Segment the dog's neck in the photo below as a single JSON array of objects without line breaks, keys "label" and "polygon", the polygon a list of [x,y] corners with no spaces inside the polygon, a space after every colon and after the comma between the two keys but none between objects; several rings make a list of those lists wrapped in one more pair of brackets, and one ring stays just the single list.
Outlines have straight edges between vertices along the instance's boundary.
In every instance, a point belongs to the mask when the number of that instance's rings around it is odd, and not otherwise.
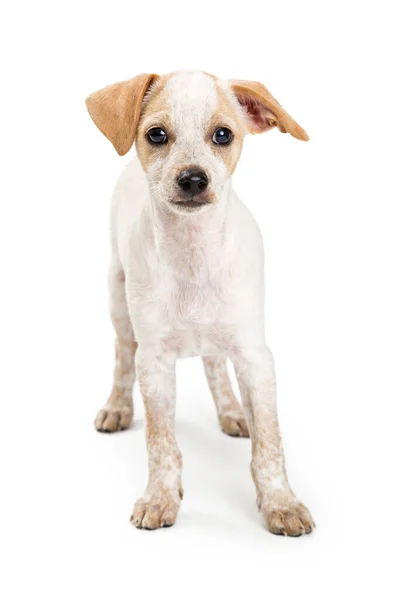
[{"label": "dog's neck", "polygon": [[215,203],[202,213],[178,214],[156,198],[151,198],[152,220],[155,247],[160,258],[175,273],[177,278],[193,283],[201,283],[214,277],[220,272],[223,249],[226,242],[226,224],[230,201],[231,183],[230,180],[225,186]]}]

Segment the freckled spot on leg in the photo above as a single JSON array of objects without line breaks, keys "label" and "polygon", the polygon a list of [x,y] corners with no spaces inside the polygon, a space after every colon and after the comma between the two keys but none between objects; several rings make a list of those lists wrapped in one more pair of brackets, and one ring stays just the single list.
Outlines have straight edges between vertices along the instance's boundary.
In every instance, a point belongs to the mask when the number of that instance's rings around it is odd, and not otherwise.
[{"label": "freckled spot on leg", "polygon": [[163,353],[161,355],[149,358],[139,352],[138,359],[138,378],[143,398],[146,416],[146,438],[149,461],[149,478],[147,488],[143,496],[135,505],[131,521],[136,527],[151,530],[162,527],[173,525],[177,517],[181,499],[181,480],[182,458],[176,442],[174,428],[175,378],[175,359],[173,354]]},{"label": "freckled spot on leg", "polygon": [[232,389],[227,370],[226,359],[218,357],[203,357],[205,371],[211,393],[213,397],[216,407],[221,430],[228,435],[235,437],[249,437],[249,432],[245,417],[241,406],[235,396]]},{"label": "freckled spot on leg", "polygon": [[132,394],[135,377],[135,355],[138,346],[134,338],[134,334],[127,307],[125,289],[125,273],[121,268],[117,268],[112,263],[109,276],[111,317],[116,333],[114,378],[112,391],[106,404],[98,413],[95,420],[95,427],[98,431],[110,433],[129,428],[133,418],[133,405]]}]

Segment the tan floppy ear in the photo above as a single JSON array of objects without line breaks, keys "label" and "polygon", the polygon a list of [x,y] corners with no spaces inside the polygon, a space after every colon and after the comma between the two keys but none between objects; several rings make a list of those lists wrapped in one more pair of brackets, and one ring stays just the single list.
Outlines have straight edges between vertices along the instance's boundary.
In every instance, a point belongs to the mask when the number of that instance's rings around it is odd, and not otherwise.
[{"label": "tan floppy ear", "polygon": [[108,86],[90,95],[86,100],[86,105],[92,119],[101,132],[111,141],[119,155],[124,155],[129,151],[134,141],[139,120],[142,101],[149,87],[159,76],[152,74],[141,74],[129,80]]},{"label": "tan floppy ear", "polygon": [[310,139],[304,129],[287,113],[279,103],[261,83],[252,81],[232,80],[231,86],[239,102],[246,112],[248,124],[248,128],[251,133],[262,133],[276,126],[283,133],[289,133],[294,137],[305,142]]}]

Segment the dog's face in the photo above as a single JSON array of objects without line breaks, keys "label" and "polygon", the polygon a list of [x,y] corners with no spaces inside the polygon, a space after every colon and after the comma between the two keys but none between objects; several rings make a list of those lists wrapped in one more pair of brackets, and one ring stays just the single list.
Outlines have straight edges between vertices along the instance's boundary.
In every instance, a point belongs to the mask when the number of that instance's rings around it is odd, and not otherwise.
[{"label": "dog's face", "polygon": [[139,158],[148,178],[150,190],[154,198],[175,212],[187,214],[206,210],[221,199],[221,192],[234,171],[240,155],[244,136],[247,132],[256,133],[266,131],[276,126],[283,132],[289,132],[299,139],[308,140],[307,134],[286,112],[261,83],[240,81],[223,81],[205,73],[183,71],[164,76],[140,75],[128,81],[113,85],[91,95],[87,100],[88,109],[95,123],[114,145],[119,154],[126,154],[135,140]]},{"label": "dog's face", "polygon": [[228,84],[224,84],[202,72],[180,72],[158,80],[151,89],[143,104],[143,111],[137,131],[136,144],[139,158],[147,174],[150,186],[155,190],[159,190],[160,200],[167,203],[173,210],[185,212],[200,211],[217,201],[225,183],[231,176],[239,158],[245,131],[245,124],[240,106]]}]

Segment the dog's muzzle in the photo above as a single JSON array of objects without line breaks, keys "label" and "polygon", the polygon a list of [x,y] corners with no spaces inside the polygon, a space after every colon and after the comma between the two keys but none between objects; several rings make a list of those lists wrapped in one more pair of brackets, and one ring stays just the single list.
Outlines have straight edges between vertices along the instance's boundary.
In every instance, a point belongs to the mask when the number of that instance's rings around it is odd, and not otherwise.
[{"label": "dog's muzzle", "polygon": [[176,206],[188,210],[192,210],[211,203],[212,201],[213,194],[210,194],[208,189],[209,181],[208,177],[204,170],[197,167],[184,169],[178,176],[176,180],[178,191],[176,198],[173,201]]}]

